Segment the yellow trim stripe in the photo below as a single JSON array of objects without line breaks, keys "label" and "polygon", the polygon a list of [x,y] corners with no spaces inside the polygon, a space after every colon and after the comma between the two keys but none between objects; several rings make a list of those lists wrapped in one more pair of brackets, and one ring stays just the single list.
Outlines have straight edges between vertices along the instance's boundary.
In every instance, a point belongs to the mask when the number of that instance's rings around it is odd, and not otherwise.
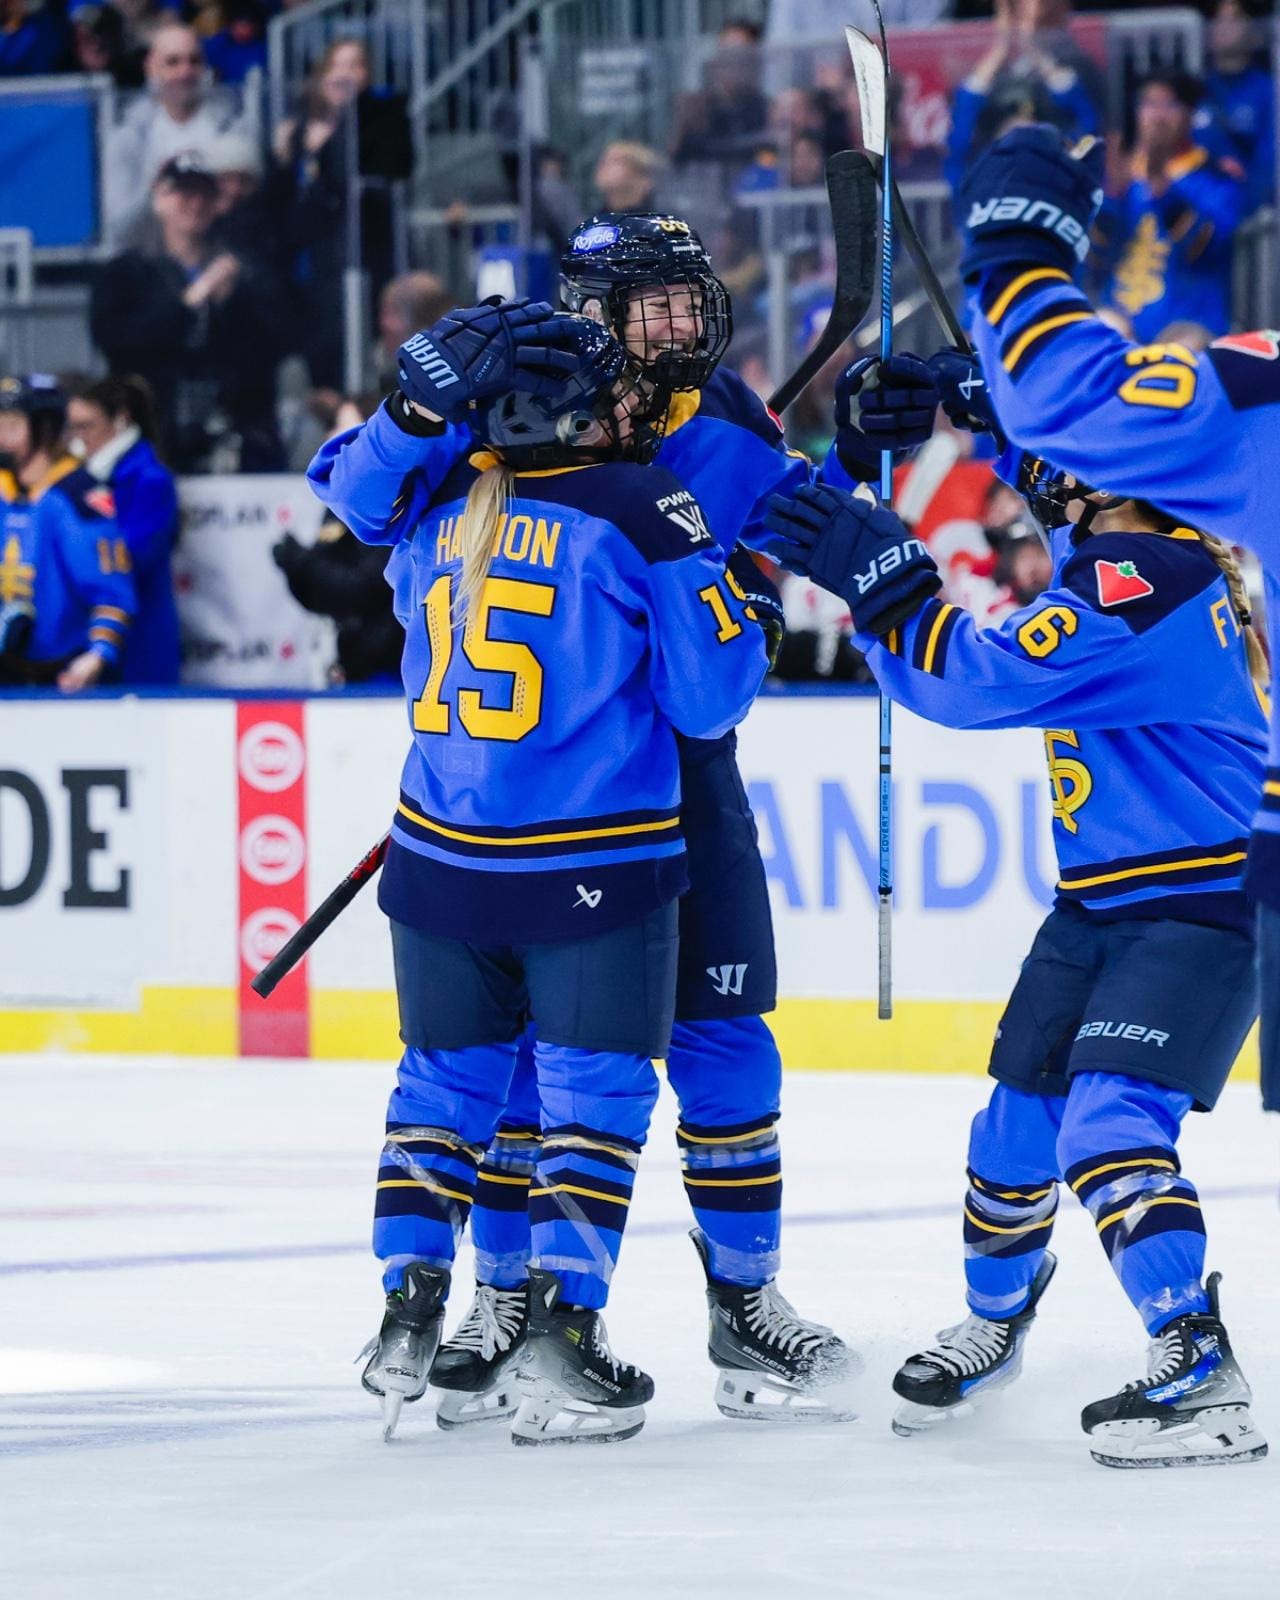
[{"label": "yellow trim stripe", "polygon": [[971,1181],[975,1187],[993,1198],[1012,1201],[1019,1200],[1029,1203],[1044,1198],[1052,1191],[1054,1184],[1050,1183],[1046,1187],[1028,1194],[1023,1194],[1019,1191],[1003,1191],[990,1187],[975,1176]]},{"label": "yellow trim stripe", "polygon": [[1172,1161],[1160,1159],[1141,1158],[1133,1160],[1111,1163],[1097,1167],[1082,1175],[1076,1180],[1072,1181],[1070,1186],[1074,1192],[1078,1193],[1081,1186],[1104,1173],[1120,1170],[1145,1167],[1176,1170]]},{"label": "yellow trim stripe", "polygon": [[729,1180],[694,1179],[686,1176],[682,1179],[686,1186],[709,1187],[743,1187],[771,1183],[778,1183],[782,1181],[781,1174],[776,1174],[771,1176]]},{"label": "yellow trim stripe", "polygon": [[1173,1204],[1188,1206],[1200,1210],[1199,1201],[1189,1197],[1177,1196],[1168,1196],[1144,1200],[1113,1215],[1098,1224],[1097,1230],[1099,1234],[1123,1218],[1134,1218],[1157,1206]]},{"label": "yellow trim stripe", "polygon": [[501,1139],[509,1141],[541,1141],[542,1135],[528,1132],[509,1132],[500,1129],[495,1135],[495,1139]]},{"label": "yellow trim stripe", "polygon": [[1033,1221],[1026,1224],[1010,1227],[997,1226],[983,1221],[975,1216],[966,1206],[964,1212],[964,1217],[976,1227],[987,1232],[1004,1235],[1015,1235],[1044,1228],[1050,1225],[1053,1219],[1048,1217]]},{"label": "yellow trim stripe", "polygon": [[565,1184],[559,1184],[550,1186],[530,1189],[531,1196],[546,1196],[564,1193],[575,1194],[612,1203],[625,1207],[629,1206],[629,1199],[616,1195],[592,1190],[581,1186]]},{"label": "yellow trim stripe", "polygon": [[648,823],[631,824],[613,828],[592,829],[561,833],[495,838],[452,829],[432,821],[399,803],[397,809],[399,813],[415,823],[437,834],[462,842],[502,848],[514,848],[553,843],[570,843],[582,840],[668,831],[679,826],[679,817]]},{"label": "yellow trim stripe", "polygon": [[1026,271],[1013,280],[1003,291],[987,314],[987,320],[994,328],[1003,319],[1013,301],[1023,289],[1036,282],[1053,280],[1071,283],[1071,275],[1064,270],[1043,267]]},{"label": "yellow trim stripe", "polygon": [[681,1142],[703,1145],[718,1145],[738,1143],[757,1138],[772,1131],[773,1124],[766,1124],[755,1130],[734,1135],[714,1136],[696,1136],[679,1129],[678,1136]]},{"label": "yellow trim stripe", "polygon": [[1230,865],[1246,860],[1247,851],[1240,851],[1221,856],[1212,856],[1171,863],[1155,863],[1111,874],[1104,874],[1085,879],[1059,879],[1057,887],[1064,890],[1080,889],[1124,880],[1130,878],[1151,876],[1205,867]]},{"label": "yellow trim stripe", "polygon": [[931,629],[924,656],[923,668],[924,672],[932,672],[935,655],[942,627],[948,615],[957,608],[949,603],[944,603],[935,618]]},{"label": "yellow trim stripe", "polygon": [[437,1183],[423,1179],[407,1179],[405,1180],[382,1180],[375,1185],[377,1190],[405,1187],[418,1187],[468,1204],[472,1203],[474,1196],[469,1193],[451,1190]]},{"label": "yellow trim stripe", "polygon": [[1272,780],[1265,783],[1263,793],[1269,796],[1280,797],[1280,781]]},{"label": "yellow trim stripe", "polygon": [[532,1181],[532,1176],[514,1177],[502,1176],[487,1172],[482,1168],[479,1172],[479,1181],[490,1183],[503,1184],[511,1186],[529,1186]]},{"label": "yellow trim stripe", "polygon": [[109,620],[115,620],[127,625],[130,621],[130,613],[120,608],[104,604],[96,606],[92,613],[94,617]]},{"label": "yellow trim stripe", "polygon": [[638,1153],[624,1151],[617,1146],[600,1141],[594,1141],[579,1134],[544,1137],[544,1157],[548,1149],[554,1150],[578,1149],[597,1150],[613,1156],[628,1157],[634,1161],[638,1161]]},{"label": "yellow trim stripe", "polygon": [[1091,311],[1074,311],[1041,320],[1023,332],[1015,342],[1008,355],[1002,363],[1006,371],[1011,372],[1031,344],[1050,331],[1084,320],[1092,319],[1095,314]]}]

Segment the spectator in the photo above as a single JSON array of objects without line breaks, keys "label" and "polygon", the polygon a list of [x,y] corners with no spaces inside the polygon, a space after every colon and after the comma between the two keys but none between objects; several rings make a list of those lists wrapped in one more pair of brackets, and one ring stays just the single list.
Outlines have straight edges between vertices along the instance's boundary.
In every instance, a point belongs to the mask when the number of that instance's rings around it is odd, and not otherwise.
[{"label": "spectator", "polygon": [[76,70],[88,73],[103,73],[111,76],[118,89],[134,89],[142,87],[143,79],[140,60],[128,47],[125,20],[112,4],[104,4],[76,6],[71,17],[73,50]]},{"label": "spectator", "polygon": [[[314,385],[339,389],[343,384],[342,275],[348,264],[347,204],[350,186],[361,177],[390,180],[407,178],[412,170],[412,147],[403,96],[370,89],[370,62],[362,41],[343,38],[332,42],[308,80],[301,116],[281,122],[274,141],[279,170],[275,187],[278,205],[284,210],[303,333],[302,350]],[[390,209],[385,190],[365,185],[360,200],[360,263],[377,293],[392,271]],[[355,130],[347,129],[346,118],[354,107]]]},{"label": "spectator", "polygon": [[378,389],[384,393],[398,388],[396,351],[414,332],[431,326],[457,304],[457,299],[434,274],[424,271],[413,271],[393,279],[383,288],[378,307],[378,344],[375,355]]},{"label": "spectator", "polygon": [[761,85],[760,29],[748,21],[730,21],[720,29],[715,52],[704,65],[700,89],[677,97],[671,153],[673,162],[714,161],[741,165],[750,153],[756,138],[766,125],[769,106]]},{"label": "spectator", "polygon": [[[783,43],[828,41],[840,35],[840,31],[849,19],[849,6],[842,0],[772,0],[769,10],[768,36],[771,42]],[[926,27],[947,17],[953,9],[952,0],[879,0],[886,24],[891,27]]]},{"label": "spectator", "polygon": [[68,56],[68,37],[60,8],[51,0],[0,0],[0,77],[35,76],[57,72],[66,64]]},{"label": "spectator", "polygon": [[614,141],[606,146],[595,168],[594,181],[599,198],[598,210],[640,213],[660,210],[657,196],[658,181],[662,168],[662,158],[649,146],[634,141]]},{"label": "spectator", "polygon": [[104,157],[104,213],[109,242],[121,247],[146,215],[152,187],[160,169],[175,156],[191,153],[203,155],[216,137],[236,125],[235,107],[229,100],[211,94],[206,84],[206,64],[195,30],[175,22],[164,22],[153,34],[144,64],[148,94],[131,108],[120,125],[107,135]]},{"label": "spectator", "polygon": [[1101,133],[1104,86],[1096,67],[1071,39],[1066,27],[1071,7],[1063,0],[995,0],[995,25],[992,46],[955,91],[944,173],[954,192],[972,155],[1018,122],[1045,121],[1056,123],[1069,137]]},{"label": "spectator", "polygon": [[[233,131],[216,138],[209,147],[206,164],[218,184],[214,208],[214,235],[218,244],[242,259],[253,262],[279,287],[287,280],[290,268],[289,252],[279,227],[278,198],[266,185],[263,164],[254,141]],[[294,326],[290,318],[282,314],[282,326]]]},{"label": "spectator", "polygon": [[130,685],[173,685],[178,682],[181,650],[170,558],[179,533],[179,512],[175,481],[155,452],[156,428],[151,395],[144,381],[135,377],[106,378],[71,396],[68,406],[68,432],[71,451],[79,456],[89,474],[112,491],[119,530],[130,552],[138,607],[125,648],[121,676]]},{"label": "spectator", "polygon": [[1139,90],[1135,147],[1125,188],[1105,206],[1102,223],[1115,264],[1107,295],[1131,320],[1137,338],[1148,343],[1172,320],[1203,323],[1216,335],[1227,331],[1230,319],[1232,240],[1244,211],[1244,185],[1192,140],[1192,122],[1199,99],[1198,85],[1183,73],[1167,72],[1150,75]]},{"label": "spectator", "polygon": [[329,669],[332,683],[398,682],[404,633],[392,610],[392,593],[384,575],[389,548],[364,544],[335,518],[324,521],[312,546],[305,546],[289,533],[273,548],[273,556],[294,598],[305,610],[334,619],[337,629],[337,662]]},{"label": "spectator", "polygon": [[215,31],[205,37],[204,50],[206,61],[222,83],[241,85],[251,70],[265,71],[267,66],[267,12],[260,0],[221,0],[212,19],[218,24]]},{"label": "spectator", "polygon": [[195,157],[181,156],[166,162],[152,188],[152,208],[162,242],[155,254],[132,249],[108,262],[99,272],[91,297],[91,332],[114,374],[137,373],[144,377],[154,393],[164,452],[178,472],[206,470],[216,448],[223,457],[233,451],[240,471],[278,471],[283,462],[275,415],[276,368],[284,350],[277,295],[250,263],[216,245],[212,232],[218,187],[213,175]]},{"label": "spectator", "polygon": [[[1274,190],[1276,147],[1274,82],[1271,73],[1258,64],[1260,26],[1242,0],[1222,0],[1214,7],[1207,38],[1211,67],[1205,78],[1206,100],[1245,173],[1248,210],[1268,202]],[[1226,154],[1226,150],[1214,149],[1214,154]]]}]

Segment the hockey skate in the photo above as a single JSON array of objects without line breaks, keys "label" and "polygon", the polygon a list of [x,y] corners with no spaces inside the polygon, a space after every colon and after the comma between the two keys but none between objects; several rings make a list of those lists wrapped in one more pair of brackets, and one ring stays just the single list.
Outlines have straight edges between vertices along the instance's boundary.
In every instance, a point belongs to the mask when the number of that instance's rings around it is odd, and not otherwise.
[{"label": "hockey skate", "polygon": [[706,1272],[709,1313],[708,1355],[720,1372],[715,1399],[721,1414],[736,1419],[797,1423],[847,1421],[857,1414],[848,1407],[848,1387],[861,1370],[861,1359],[829,1328],[801,1318],[772,1283],[753,1288],[730,1284],[711,1277],[706,1237],[696,1228],[690,1234]]},{"label": "hockey skate", "polygon": [[528,1284],[510,1290],[478,1284],[470,1309],[452,1337],[438,1349],[430,1370],[430,1384],[441,1392],[436,1415],[437,1425],[444,1430],[511,1417],[518,1404],[514,1370],[524,1346],[528,1325]]},{"label": "hockey skate", "polygon": [[384,1441],[391,1441],[404,1403],[419,1400],[427,1388],[429,1370],[439,1342],[450,1281],[449,1270],[415,1262],[405,1269],[403,1288],[388,1295],[381,1331],[360,1353],[356,1360],[369,1357],[361,1377],[363,1388],[381,1400]]},{"label": "hockey skate", "polygon": [[1250,1415],[1251,1390],[1232,1353],[1228,1335],[1219,1317],[1218,1290],[1221,1274],[1213,1273],[1206,1284],[1210,1305],[1208,1313],[1186,1315],[1169,1324],[1148,1346],[1148,1378],[1131,1382],[1117,1394],[1087,1406],[1082,1413],[1082,1429],[1093,1439],[1092,1458],[1101,1464],[1119,1469],[1241,1463],[1265,1457],[1269,1446]]},{"label": "hockey skate", "polygon": [[1023,1347],[1041,1298],[1057,1267],[1056,1256],[1047,1252],[1034,1278],[1027,1306],[1013,1318],[992,1320],[972,1314],[962,1323],[939,1333],[937,1345],[911,1357],[894,1376],[893,1389],[903,1399],[892,1420],[893,1432],[906,1437],[931,1430],[946,1419],[970,1415],[979,1400],[1013,1383],[1021,1371]]},{"label": "hockey skate", "polygon": [[635,1436],[645,1424],[644,1404],[654,1395],[653,1380],[639,1368],[617,1361],[609,1347],[603,1319],[598,1311],[560,1306],[561,1283],[553,1274],[535,1269],[530,1271],[528,1335],[519,1361],[518,1386],[523,1397],[512,1425],[512,1441],[518,1445],[617,1441]]}]

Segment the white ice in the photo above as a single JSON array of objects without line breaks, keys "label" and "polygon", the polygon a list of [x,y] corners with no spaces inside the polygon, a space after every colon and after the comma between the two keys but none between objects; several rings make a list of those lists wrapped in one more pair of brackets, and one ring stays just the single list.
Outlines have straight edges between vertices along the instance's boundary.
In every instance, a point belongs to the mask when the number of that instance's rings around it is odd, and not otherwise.
[{"label": "white ice", "polygon": [[[386,1446],[352,1359],[380,1319],[378,1275],[364,1244],[389,1066],[0,1059],[0,1593],[4,1600],[351,1600],[537,1594],[705,1600],[829,1596],[933,1600],[1146,1600],[1275,1600],[1280,1591],[1280,1141],[1249,1086],[1231,1087],[1215,1117],[1193,1117],[1183,1156],[1207,1204],[1211,1265],[1224,1270],[1224,1312],[1277,1454],[1260,1464],[1197,1470],[1116,1473],[1092,1464],[1077,1421],[1080,1407],[1139,1374],[1145,1340],[1075,1202],[1065,1201],[1057,1233],[1061,1267],[1029,1344],[1024,1379],[966,1431],[904,1441],[890,1434],[890,1376],[900,1359],[962,1313],[958,1214],[967,1120],[985,1092],[982,1079],[788,1074],[783,1124],[788,1222],[782,1288],[804,1313],[833,1322],[868,1354],[860,1421],[816,1430],[727,1421],[713,1409],[699,1270],[691,1248],[664,1090],[608,1317],[615,1349],[653,1372],[658,1389],[644,1434],[620,1446],[516,1451],[499,1431],[464,1438],[435,1429],[429,1401],[405,1409],[399,1438]],[[456,1316],[471,1292],[465,1252],[453,1296]]]}]

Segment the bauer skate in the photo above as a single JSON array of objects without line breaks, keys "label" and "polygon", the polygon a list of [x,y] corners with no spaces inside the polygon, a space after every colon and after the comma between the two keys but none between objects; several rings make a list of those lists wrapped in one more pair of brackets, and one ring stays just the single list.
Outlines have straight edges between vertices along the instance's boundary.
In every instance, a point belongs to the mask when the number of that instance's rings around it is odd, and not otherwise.
[{"label": "bauer skate", "polygon": [[1213,1273],[1206,1284],[1210,1311],[1178,1318],[1152,1339],[1148,1349],[1148,1378],[1131,1382],[1117,1394],[1085,1407],[1081,1425],[1093,1441],[1092,1458],[1101,1464],[1119,1469],[1241,1463],[1265,1457],[1269,1446],[1250,1415],[1251,1390],[1232,1353],[1228,1335],[1219,1317],[1218,1292],[1220,1274]]},{"label": "bauer skate", "polygon": [[856,1413],[848,1407],[848,1387],[861,1370],[861,1361],[831,1329],[801,1318],[772,1283],[750,1288],[717,1280],[710,1273],[707,1241],[699,1229],[690,1233],[706,1273],[709,1314],[708,1355],[720,1372],[715,1398],[720,1413],[734,1419],[788,1422],[824,1422],[852,1420]]},{"label": "bauer skate", "polygon": [[405,1269],[402,1289],[388,1294],[380,1334],[368,1343],[356,1360],[369,1356],[361,1377],[363,1388],[381,1399],[384,1441],[391,1441],[404,1403],[420,1399],[428,1384],[428,1373],[440,1339],[450,1279],[449,1270],[415,1262]]},{"label": "bauer skate", "polygon": [[597,1310],[560,1306],[561,1286],[555,1275],[534,1269],[530,1272],[528,1336],[519,1361],[518,1386],[523,1397],[512,1425],[512,1441],[518,1445],[617,1441],[635,1436],[645,1424],[644,1404],[654,1395],[653,1379],[636,1367],[617,1361],[609,1347],[603,1319]]},{"label": "bauer skate", "polygon": [[1056,1257],[1047,1251],[1034,1279],[1026,1307],[1009,1319],[988,1319],[972,1313],[963,1323],[939,1333],[937,1345],[913,1356],[894,1375],[893,1390],[903,1399],[892,1420],[893,1431],[905,1438],[932,1429],[949,1418],[968,1416],[980,1400],[1014,1382],[1020,1373],[1024,1343],[1041,1298],[1056,1269]]},{"label": "bauer skate", "polygon": [[509,1289],[478,1284],[469,1311],[453,1335],[440,1347],[430,1368],[430,1384],[441,1391],[436,1416],[437,1425],[444,1430],[511,1417],[518,1403],[514,1371],[524,1347],[528,1326],[528,1284]]}]

